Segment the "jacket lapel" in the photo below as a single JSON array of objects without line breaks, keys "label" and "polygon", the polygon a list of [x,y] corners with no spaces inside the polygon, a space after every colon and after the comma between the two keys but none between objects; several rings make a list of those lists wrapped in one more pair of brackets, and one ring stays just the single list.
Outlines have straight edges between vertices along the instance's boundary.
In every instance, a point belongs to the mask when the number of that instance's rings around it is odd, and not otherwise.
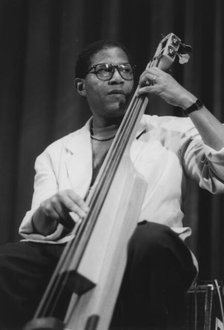
[{"label": "jacket lapel", "polygon": [[66,150],[67,154],[66,161],[67,174],[73,190],[77,193],[83,198],[84,198],[89,188],[91,182],[92,174],[92,150],[90,137],[89,124],[89,120],[84,127],[74,133],[71,137],[66,146]]}]

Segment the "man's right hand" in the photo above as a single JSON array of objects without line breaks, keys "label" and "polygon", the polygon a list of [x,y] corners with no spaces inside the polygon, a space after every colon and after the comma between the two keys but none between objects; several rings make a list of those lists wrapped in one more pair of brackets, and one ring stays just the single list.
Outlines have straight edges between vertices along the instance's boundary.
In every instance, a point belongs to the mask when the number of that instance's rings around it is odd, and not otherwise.
[{"label": "man's right hand", "polygon": [[77,218],[77,220],[86,216],[89,210],[88,206],[82,198],[72,190],[65,190],[59,192],[42,202],[37,210],[33,216],[33,222],[34,228],[36,232],[46,236],[52,233],[55,229],[58,223],[60,223],[68,228],[72,228],[72,219],[69,214],[69,212],[73,212],[73,219]]}]

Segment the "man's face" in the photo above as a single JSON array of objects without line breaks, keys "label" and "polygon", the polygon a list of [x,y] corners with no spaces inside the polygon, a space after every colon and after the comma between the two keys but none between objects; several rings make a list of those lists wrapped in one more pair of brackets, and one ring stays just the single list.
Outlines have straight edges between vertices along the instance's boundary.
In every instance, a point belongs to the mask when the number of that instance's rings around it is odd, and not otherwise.
[{"label": "man's face", "polygon": [[[122,78],[117,69],[115,69],[114,73],[110,80],[104,81],[100,80],[95,73],[88,73],[85,79],[85,83],[86,95],[88,103],[93,114],[93,122],[98,126],[103,126],[109,122],[112,122],[116,118],[122,117],[125,111],[127,103],[128,98],[133,88],[133,80],[126,80]],[[91,67],[97,64],[104,63],[112,64],[116,65],[120,64],[129,63],[128,58],[125,52],[119,48],[116,47],[112,48],[103,49],[94,55],[91,60]]]}]

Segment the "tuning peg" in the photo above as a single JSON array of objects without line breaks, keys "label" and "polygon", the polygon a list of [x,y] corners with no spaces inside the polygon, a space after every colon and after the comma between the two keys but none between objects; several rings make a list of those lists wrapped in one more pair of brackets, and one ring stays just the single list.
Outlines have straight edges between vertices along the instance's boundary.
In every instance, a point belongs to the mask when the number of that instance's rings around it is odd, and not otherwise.
[{"label": "tuning peg", "polygon": [[187,52],[187,54],[191,53],[192,49],[193,48],[189,45],[187,45],[181,42],[179,48],[178,53],[182,54],[186,54]]}]

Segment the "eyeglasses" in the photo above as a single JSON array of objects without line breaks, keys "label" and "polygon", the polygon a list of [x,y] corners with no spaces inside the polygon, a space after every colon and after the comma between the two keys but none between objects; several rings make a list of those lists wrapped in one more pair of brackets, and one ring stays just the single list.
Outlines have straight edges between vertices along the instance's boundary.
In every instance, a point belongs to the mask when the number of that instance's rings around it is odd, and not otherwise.
[{"label": "eyeglasses", "polygon": [[121,77],[125,80],[133,80],[134,67],[131,66],[131,64],[127,63],[115,65],[110,63],[102,63],[94,65],[88,70],[87,74],[88,73],[92,73],[96,75],[99,80],[106,81],[110,80],[113,76],[115,71],[115,69],[117,69]]}]

